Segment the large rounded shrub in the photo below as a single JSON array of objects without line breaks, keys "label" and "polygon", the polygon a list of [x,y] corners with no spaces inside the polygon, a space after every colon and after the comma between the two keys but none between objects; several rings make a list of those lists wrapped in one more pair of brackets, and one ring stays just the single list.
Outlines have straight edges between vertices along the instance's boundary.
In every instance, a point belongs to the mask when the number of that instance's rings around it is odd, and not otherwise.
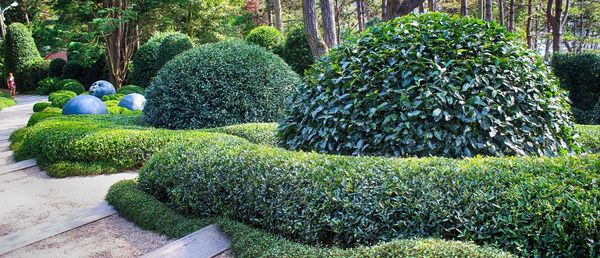
[{"label": "large rounded shrub", "polygon": [[28,71],[33,71],[37,74],[41,65],[41,56],[36,46],[30,30],[24,25],[20,23],[13,23],[8,26],[4,44],[5,57],[4,62],[7,73],[14,73],[18,91],[24,91],[35,90],[37,87],[37,82],[48,75],[44,76],[38,79],[40,80],[34,82],[28,75]]},{"label": "large rounded shrub", "polygon": [[161,67],[157,67],[157,60],[158,50],[164,38],[175,33],[158,33],[152,37],[137,50],[132,59],[132,65],[133,67],[130,75],[129,76],[129,83],[136,85],[139,85],[145,88],[145,87],[149,86],[151,80],[160,68]]},{"label": "large rounded shrub", "polygon": [[172,59],[179,54],[194,47],[191,39],[186,35],[182,33],[174,33],[167,36],[162,40],[157,52],[156,63],[157,71],[165,65],[168,61]]},{"label": "large rounded shrub", "polygon": [[259,27],[252,29],[248,34],[245,39],[249,43],[253,44],[258,45],[272,51],[274,49],[282,44],[284,40],[283,36],[280,31],[273,27],[269,26],[259,26]]},{"label": "large rounded shrub", "polygon": [[61,77],[62,75],[63,67],[65,66],[66,62],[64,59],[60,58],[56,58],[51,61],[49,65],[49,76],[54,77]]},{"label": "large rounded shrub", "polygon": [[179,129],[184,128],[197,128],[218,126],[248,122],[271,121],[276,121],[282,112],[285,103],[285,99],[291,91],[292,86],[299,81],[298,77],[281,58],[259,47],[248,45],[238,41],[230,41],[204,45],[179,55],[161,69],[146,91],[147,102],[144,111],[143,120],[153,126]]},{"label": "large rounded shrub", "polygon": [[471,18],[452,17],[444,14],[411,15],[376,25],[339,46],[322,58],[308,71],[304,82],[298,86],[289,106],[287,116],[279,127],[281,142],[288,148],[349,155],[427,156],[434,155],[454,157],[481,155],[523,155],[527,154],[554,155],[569,148],[573,142],[571,120],[566,95],[560,88],[555,77],[536,54],[514,40],[514,36],[500,26]]},{"label": "large rounded shrub", "polygon": [[297,26],[288,31],[286,34],[286,39],[283,45],[277,53],[279,55],[285,60],[287,64],[291,66],[293,70],[300,74],[303,74],[305,70],[309,68],[310,65],[314,63],[314,58],[311,52],[310,47],[306,38],[303,27]]}]

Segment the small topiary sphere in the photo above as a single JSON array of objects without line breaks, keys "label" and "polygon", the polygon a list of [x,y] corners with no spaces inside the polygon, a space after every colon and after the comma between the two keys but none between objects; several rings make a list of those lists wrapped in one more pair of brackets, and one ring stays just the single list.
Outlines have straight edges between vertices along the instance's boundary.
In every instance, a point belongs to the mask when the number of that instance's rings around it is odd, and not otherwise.
[{"label": "small topiary sphere", "polygon": [[133,68],[129,76],[129,83],[137,85],[146,88],[150,83],[151,78],[154,77],[160,68],[157,63],[158,50],[163,40],[168,36],[176,33],[174,32],[159,33],[153,35],[153,36],[137,50],[132,58],[131,65],[132,63]]},{"label": "small topiary sphere", "polygon": [[284,39],[280,31],[273,27],[269,26],[260,26],[251,30],[247,35],[245,39],[248,43],[254,44],[263,47],[268,50],[273,50],[282,44]]},{"label": "small topiary sphere", "polygon": [[169,61],[179,54],[189,49],[193,48],[192,40],[186,35],[182,33],[175,33],[165,37],[162,41],[158,49],[156,60],[156,65],[158,71]]},{"label": "small topiary sphere", "polygon": [[146,91],[147,102],[144,111],[143,120],[151,125],[175,129],[213,127],[240,123],[276,121],[284,108],[286,98],[289,94],[293,85],[299,82],[299,78],[282,59],[260,47],[249,45],[239,41],[228,41],[205,45],[186,52],[178,56],[161,69]]},{"label": "small topiary sphere", "polygon": [[93,83],[89,89],[90,95],[94,96],[100,99],[102,99],[103,96],[108,95],[116,94],[116,91],[114,87],[110,82],[102,80]]},{"label": "small topiary sphere", "polygon": [[279,128],[281,143],[289,149],[312,150],[325,153],[352,155],[429,156],[467,157],[477,155],[553,155],[569,150],[573,143],[571,118],[565,92],[561,90],[555,77],[539,56],[522,44],[515,42],[514,36],[501,26],[471,18],[452,17],[444,14],[411,15],[380,23],[340,45],[318,61],[307,73],[304,83],[299,85],[289,105],[287,116]]},{"label": "small topiary sphere", "polygon": [[63,90],[66,90],[74,92],[79,95],[85,91],[85,87],[80,83],[78,81],[72,80],[70,80],[68,81],[60,84],[64,85],[62,87]]},{"label": "small topiary sphere", "polygon": [[287,64],[291,66],[293,70],[300,74],[303,74],[305,70],[309,68],[310,65],[314,63],[314,58],[311,51],[302,26],[298,26],[289,30],[286,34],[286,39],[283,45],[277,53],[279,55],[285,60]]},{"label": "small topiary sphere", "polygon": [[105,104],[101,100],[96,97],[89,95],[80,95],[73,98],[66,103],[63,108],[62,114],[66,115],[85,114],[108,114],[108,110]]},{"label": "small topiary sphere", "polygon": [[61,108],[71,99],[77,95],[76,93],[71,91],[65,90],[60,90],[50,94],[48,98],[51,103],[53,107]]}]

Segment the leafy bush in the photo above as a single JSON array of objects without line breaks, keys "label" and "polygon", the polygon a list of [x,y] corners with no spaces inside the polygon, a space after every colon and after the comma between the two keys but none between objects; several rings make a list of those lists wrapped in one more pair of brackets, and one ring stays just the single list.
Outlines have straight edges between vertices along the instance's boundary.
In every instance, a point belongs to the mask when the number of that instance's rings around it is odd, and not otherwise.
[{"label": "leafy bush", "polygon": [[[32,60],[39,60],[41,56],[36,46],[31,33],[27,27],[20,23],[11,23],[7,28],[6,37],[4,43],[4,62],[7,73],[12,73],[14,74],[18,90],[23,91],[35,90],[37,86],[26,84],[31,82],[24,81],[29,76],[25,73],[33,68]],[[38,84],[36,80],[34,84]]]},{"label": "leafy bush", "polygon": [[138,225],[144,229],[150,230],[176,238],[184,236],[211,224],[217,224],[230,238],[237,257],[513,257],[509,254],[489,247],[479,247],[473,244],[454,241],[447,241],[432,239],[422,239],[396,240],[379,244],[373,247],[362,247],[350,249],[326,248],[313,247],[292,242],[235,221],[221,218],[191,218],[183,216],[173,211],[166,205],[139,189],[138,184],[132,180],[123,180],[110,187],[106,199],[122,216]]},{"label": "leafy bush", "polygon": [[550,256],[595,257],[600,251],[600,186],[597,177],[600,170],[600,155],[594,154],[578,157],[473,158],[461,160],[441,158],[423,158],[403,159],[369,157],[334,156],[314,153],[294,152],[268,146],[240,142],[236,138],[214,137],[172,145],[157,153],[145,164],[139,175],[139,182],[143,189],[187,214],[203,217],[221,215],[248,223],[305,243],[346,247],[369,245],[398,238],[435,237],[493,245],[524,256]]},{"label": "leafy bush", "polygon": [[424,156],[468,157],[478,155],[504,156],[509,155],[556,155],[572,148],[572,127],[566,95],[551,72],[543,63],[539,56],[513,40],[514,36],[499,25],[474,19],[435,13],[424,15],[409,15],[368,28],[361,34],[349,39],[318,60],[307,73],[305,81],[298,86],[288,106],[287,116],[280,126],[281,143],[287,148],[295,150],[312,150],[324,153],[351,155]]},{"label": "leafy bush", "polygon": [[60,116],[61,114],[59,111],[58,113],[54,110],[49,110],[48,112],[44,111],[53,108],[51,107],[47,108],[41,112],[37,112],[33,114],[32,115],[29,119],[28,122],[27,127],[31,127],[44,120],[47,118],[52,117]]},{"label": "leafy bush", "polygon": [[78,95],[84,92],[85,91],[85,87],[80,83],[78,81],[72,80],[68,80],[68,79],[60,82],[60,85],[62,85],[62,90],[65,90],[74,92]]},{"label": "leafy bush", "polygon": [[284,107],[285,99],[290,92],[293,85],[299,81],[298,76],[277,56],[259,47],[249,45],[236,41],[231,41],[204,45],[175,58],[164,67],[153,80],[151,85],[146,91],[147,102],[145,106],[143,118],[145,122],[157,127],[176,128],[194,128],[211,127],[249,122],[276,121]]},{"label": "leafy bush", "polygon": [[186,35],[182,33],[175,33],[167,36],[162,40],[157,52],[156,63],[157,71],[161,69],[166,63],[181,53],[192,48],[193,48],[192,40]]},{"label": "leafy bush", "polygon": [[48,70],[49,62],[41,58],[36,58],[27,63],[26,63],[25,67],[23,71],[23,79],[24,85],[16,85],[22,91],[31,91],[36,90],[39,86],[39,82],[44,79],[48,77]]},{"label": "leafy bush", "polygon": [[595,123],[594,119],[596,114],[592,113],[594,107],[600,98],[600,55],[591,53],[570,53],[566,54],[557,54],[553,56],[551,64],[554,69],[554,73],[559,77],[562,87],[569,91],[569,97],[572,101],[572,105],[575,117],[578,123]]},{"label": "leafy bush", "polygon": [[49,65],[49,76],[54,77],[61,77],[62,75],[63,67],[65,66],[66,62],[64,59],[60,58],[56,58],[51,61]]},{"label": "leafy bush", "polygon": [[62,78],[65,79],[69,79],[78,80],[82,77],[83,71],[84,68],[80,65],[74,62],[67,62],[63,67],[62,74]]},{"label": "leafy bush", "polygon": [[35,103],[33,107],[33,112],[41,112],[43,111],[47,108],[51,106],[51,103],[47,102],[38,102],[40,103]]},{"label": "leafy bush", "polygon": [[280,31],[273,27],[269,26],[260,26],[251,30],[248,34],[245,39],[248,43],[257,45],[263,47],[268,50],[273,51],[282,44],[284,40],[283,36]]},{"label": "leafy bush", "polygon": [[286,37],[285,42],[281,48],[276,53],[281,56],[292,69],[299,74],[304,74],[304,71],[309,68],[310,65],[314,63],[314,58],[310,49],[308,42],[304,33],[303,27],[298,26],[291,29],[286,33]]},{"label": "leafy bush", "polygon": [[48,95],[51,93],[62,89],[62,87],[60,83],[60,79],[56,77],[47,77],[38,82],[38,87],[36,93],[39,95]]},{"label": "leafy bush", "polygon": [[160,33],[153,36],[137,50],[132,59],[132,70],[129,76],[129,83],[136,85],[139,85],[145,88],[149,86],[151,80],[156,74],[161,67],[158,67],[157,58],[159,48],[164,38],[175,33]]},{"label": "leafy bush", "polygon": [[136,93],[144,95],[145,93],[145,89],[141,87],[134,85],[124,85],[126,86],[122,86],[117,92],[117,94],[127,95],[132,93]]},{"label": "leafy bush", "polygon": [[[115,102],[116,102],[115,106],[108,106],[107,104],[107,108],[110,114],[116,114],[131,115],[140,114],[143,112],[140,110],[130,110],[126,108],[118,106],[118,101],[114,101]],[[109,102],[114,102],[111,99]]]},{"label": "leafy bush", "polygon": [[4,108],[16,105],[16,102],[10,95],[6,94],[0,92],[0,110],[4,109]]},{"label": "leafy bush", "polygon": [[69,100],[77,95],[76,93],[71,91],[65,90],[59,90],[49,95],[48,99],[53,104],[51,104],[53,107],[62,108]]},{"label": "leafy bush", "polygon": [[116,94],[106,95],[102,97],[102,100],[105,101],[120,101],[125,95],[118,93]]}]

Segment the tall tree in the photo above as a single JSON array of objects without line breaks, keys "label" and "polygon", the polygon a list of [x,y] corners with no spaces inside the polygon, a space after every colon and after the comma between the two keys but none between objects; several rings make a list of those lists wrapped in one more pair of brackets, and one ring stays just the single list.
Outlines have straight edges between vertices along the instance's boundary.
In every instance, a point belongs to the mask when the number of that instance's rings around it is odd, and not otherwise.
[{"label": "tall tree", "polygon": [[103,0],[102,5],[103,9],[98,13],[105,16],[94,20],[100,29],[101,35],[106,44],[106,51],[107,63],[109,71],[109,80],[118,88],[123,84],[128,72],[127,68],[137,46],[138,37],[136,29],[137,12],[133,10],[133,6],[129,0]]},{"label": "tall tree", "polygon": [[504,11],[504,1],[502,0],[498,0],[499,18],[498,17],[500,25],[505,25],[505,19],[504,21],[505,16]]},{"label": "tall tree", "polygon": [[508,30],[511,32],[515,31],[514,30],[514,15],[515,15],[514,11],[515,4],[515,0],[510,0],[509,7],[508,27]]},{"label": "tall tree", "polygon": [[316,0],[302,0],[302,8],[303,14],[304,30],[312,53],[315,58],[317,58],[328,52],[328,46],[321,37],[318,27],[316,7]]},{"label": "tall tree", "polygon": [[387,0],[387,4],[383,11],[382,16],[383,20],[390,20],[394,18],[408,14],[424,2],[426,0]]},{"label": "tall tree", "polygon": [[[554,53],[559,53],[561,48],[560,46],[562,42],[562,36],[564,25],[568,17],[569,10],[570,6],[570,0],[566,0],[566,7],[563,13],[563,0],[548,0],[547,3],[546,14],[549,25],[552,30],[552,49]],[[554,9],[554,15],[552,11],[552,10]]]},{"label": "tall tree", "polygon": [[[467,14],[467,0],[460,0],[461,5],[460,8],[460,12],[462,16],[466,16]],[[510,0],[513,1],[515,0]]]},{"label": "tall tree", "polygon": [[364,7],[365,3],[364,0],[357,0],[356,3],[357,20],[358,24],[359,31],[363,31],[365,26],[365,12]]},{"label": "tall tree", "polygon": [[273,2],[273,6],[275,18],[275,27],[282,33],[284,33],[283,28],[282,13],[281,4],[281,0],[272,0]]},{"label": "tall tree", "polygon": [[491,22],[493,18],[492,13],[492,9],[493,1],[491,0],[485,0],[485,16],[484,16],[486,21]]},{"label": "tall tree", "polygon": [[529,48],[531,49],[533,48],[532,41],[532,25],[533,13],[532,8],[533,10],[532,4],[532,0],[528,0],[527,5],[527,12],[526,31],[526,41]]},{"label": "tall tree", "polygon": [[481,19],[485,19],[484,10],[485,9],[484,6],[484,0],[478,0],[478,6],[479,18]]},{"label": "tall tree", "polygon": [[428,7],[430,12],[434,12],[435,10],[435,0],[428,0]]},{"label": "tall tree", "polygon": [[337,38],[335,26],[335,17],[333,5],[333,0],[320,0],[321,13],[322,17],[322,21],[324,32],[324,39],[328,47],[331,48],[335,47],[337,44]]}]

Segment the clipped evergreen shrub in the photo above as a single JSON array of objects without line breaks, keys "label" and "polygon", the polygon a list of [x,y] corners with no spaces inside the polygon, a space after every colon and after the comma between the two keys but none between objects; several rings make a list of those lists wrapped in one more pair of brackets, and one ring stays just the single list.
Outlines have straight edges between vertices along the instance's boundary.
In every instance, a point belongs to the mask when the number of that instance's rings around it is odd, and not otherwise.
[{"label": "clipped evergreen shrub", "polygon": [[501,156],[510,155],[556,155],[570,150],[573,145],[572,121],[566,96],[555,77],[539,56],[519,42],[502,26],[472,18],[467,18],[436,13],[424,15],[409,15],[379,24],[348,40],[317,61],[307,73],[304,82],[299,85],[288,105],[287,115],[279,127],[281,142],[286,148],[344,155],[427,156],[466,157],[481,155]]},{"label": "clipped evergreen shrub", "polygon": [[235,137],[204,137],[200,140],[183,142],[169,146],[152,156],[143,167],[138,180],[142,189],[181,212],[199,217],[224,216],[247,223],[300,242],[320,246],[354,247],[361,245],[371,245],[400,238],[433,237],[451,240],[472,241],[481,245],[492,245],[525,257],[596,257],[600,251],[600,192],[597,178],[600,165],[598,154],[554,157],[521,157],[513,158],[479,157],[459,160],[446,158],[411,158],[359,157],[288,151],[280,148],[241,142]]},{"label": "clipped evergreen shrub", "polygon": [[157,52],[156,63],[157,71],[161,69],[165,64],[179,54],[194,47],[190,38],[190,37],[182,33],[174,33],[167,36],[162,40]]},{"label": "clipped evergreen shrub", "polygon": [[60,85],[62,85],[62,90],[65,90],[74,92],[78,95],[84,92],[85,91],[85,87],[80,83],[78,81],[72,80],[67,79],[60,82]]},{"label": "clipped evergreen shrub", "polygon": [[72,98],[78,95],[74,92],[66,90],[60,90],[50,94],[48,98],[51,103],[52,103],[52,107],[61,108]]},{"label": "clipped evergreen shrub", "polygon": [[159,69],[157,61],[158,50],[164,38],[174,33],[173,31],[168,33],[159,33],[153,36],[137,50],[132,59],[132,70],[130,74],[128,79],[130,84],[138,85],[145,88],[149,86],[151,80],[155,75]]},{"label": "clipped evergreen shrub", "polygon": [[[48,76],[48,72],[49,62],[41,58],[37,58],[27,63],[25,68],[23,72],[24,77],[23,78],[24,85],[21,85],[21,91],[25,90],[30,91],[36,90],[39,86],[39,82]],[[19,85],[16,86],[19,87]]]},{"label": "clipped evergreen shrub", "polygon": [[269,26],[260,26],[251,30],[245,38],[246,42],[257,45],[263,47],[268,50],[273,51],[282,44],[284,40],[283,36],[280,31],[273,27]]},{"label": "clipped evergreen shrub", "polygon": [[36,46],[31,33],[27,27],[20,23],[13,23],[7,26],[6,38],[4,42],[4,55],[5,57],[4,62],[7,73],[14,73],[18,91],[29,91],[37,89],[37,82],[47,76],[47,75],[40,78],[36,81],[29,79],[29,75],[26,73],[32,71],[37,74],[41,65],[39,61],[41,56]]},{"label": "clipped evergreen shrub", "polygon": [[49,76],[54,77],[61,77],[62,75],[63,67],[65,66],[66,62],[64,59],[60,58],[56,58],[52,60],[49,65]]},{"label": "clipped evergreen shrub", "polygon": [[62,74],[62,78],[65,79],[69,79],[78,80],[83,77],[82,76],[84,68],[80,65],[74,62],[67,62],[63,67]]},{"label": "clipped evergreen shrub", "polygon": [[578,123],[587,124],[596,124],[595,118],[598,114],[594,114],[594,108],[600,97],[600,54],[590,53],[568,53],[566,54],[555,54],[552,59],[551,64],[556,75],[560,78],[561,86],[569,91],[569,97],[572,102],[573,113]]},{"label": "clipped evergreen shrub", "polygon": [[45,110],[47,108],[51,106],[51,103],[47,102],[38,102],[40,103],[35,103],[33,107],[33,111],[36,112],[41,112]]},{"label": "clipped evergreen shrub", "polygon": [[120,87],[119,90],[118,89],[117,94],[127,95],[132,93],[136,93],[144,95],[145,91],[145,89],[141,87],[134,85],[127,85]]},{"label": "clipped evergreen shrub", "polygon": [[56,77],[47,77],[38,82],[38,87],[36,91],[37,95],[47,95],[51,93],[59,90],[63,88],[62,87],[59,82],[60,82],[60,79]]},{"label": "clipped evergreen shrub", "polygon": [[282,46],[277,52],[295,72],[302,75],[306,69],[308,69],[310,65],[314,63],[314,58],[310,49],[310,47],[306,38],[303,27],[297,26],[291,29],[286,33],[286,37],[285,42]]},{"label": "clipped evergreen shrub", "polygon": [[178,129],[185,128],[198,128],[218,126],[249,122],[277,121],[284,107],[285,99],[291,91],[291,87],[299,81],[298,77],[280,57],[257,46],[248,45],[238,40],[204,45],[177,57],[167,64],[157,75],[146,92],[147,102],[144,109],[143,120],[153,126]]}]

